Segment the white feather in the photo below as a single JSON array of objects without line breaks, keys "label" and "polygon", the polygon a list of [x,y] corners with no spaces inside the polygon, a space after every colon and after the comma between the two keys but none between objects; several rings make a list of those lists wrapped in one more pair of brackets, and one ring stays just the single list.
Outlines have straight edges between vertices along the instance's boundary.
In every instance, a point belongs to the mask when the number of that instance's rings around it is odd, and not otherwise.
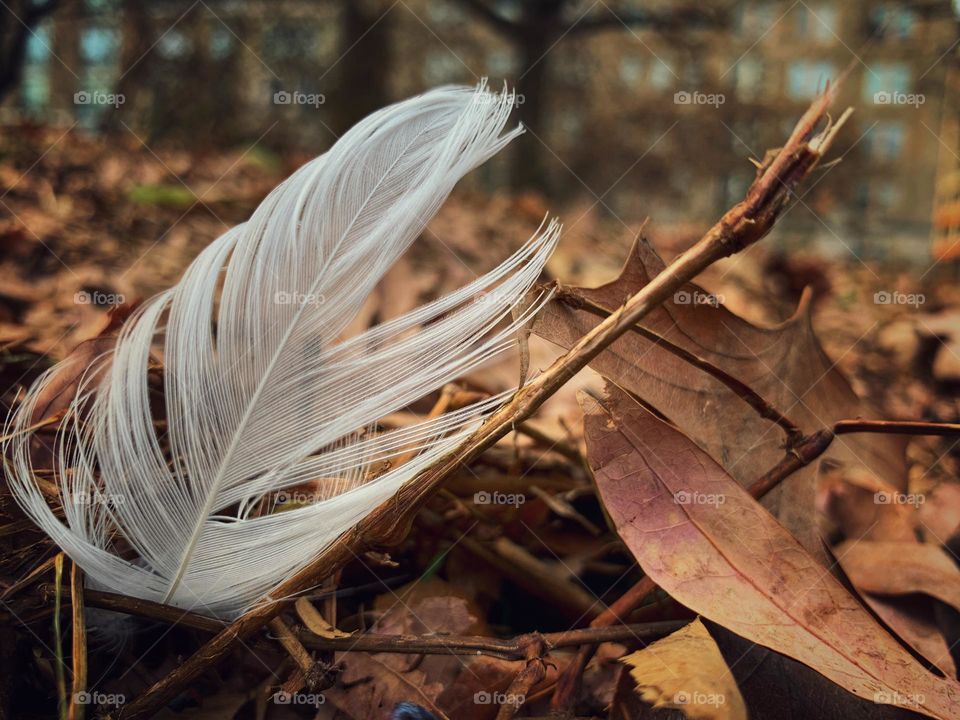
[{"label": "white feather", "polygon": [[[63,509],[62,521],[48,505],[33,479],[30,423],[38,396],[57,369],[38,379],[7,424],[3,452],[10,488],[28,515],[82,567],[92,582],[109,590],[228,618],[250,607],[418,473],[460,442],[504,396],[401,429],[380,433],[360,433],[380,419],[458,377],[510,346],[521,318],[509,323],[510,312],[538,277],[560,231],[553,221],[499,267],[460,290],[343,342],[337,340],[378,281],[421,232],[461,176],[497,152],[522,130],[503,133],[513,96],[480,88],[441,88],[379,111],[354,127],[325,154],[304,166],[266,197],[249,221],[225,233],[196,258],[177,285],[155,298],[126,323],[101,378],[84,381],[57,436],[54,461]],[[260,500],[279,490],[322,478],[318,502],[283,512],[253,514]],[[157,435],[151,403],[148,365],[162,355],[166,435]],[[416,456],[367,482],[370,465],[413,450]]]}]

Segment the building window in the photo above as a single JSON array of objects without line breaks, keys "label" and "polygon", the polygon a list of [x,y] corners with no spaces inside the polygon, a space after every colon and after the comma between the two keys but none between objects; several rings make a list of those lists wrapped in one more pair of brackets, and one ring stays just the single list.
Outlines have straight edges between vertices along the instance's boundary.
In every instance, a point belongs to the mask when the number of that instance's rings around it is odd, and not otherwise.
[{"label": "building window", "polygon": [[787,69],[787,93],[792,99],[805,100],[813,97],[825,88],[828,81],[834,80],[836,76],[836,71],[833,64],[827,61],[814,61],[798,60],[790,63]]},{"label": "building window", "polygon": [[871,157],[878,162],[889,162],[898,159],[903,151],[906,135],[904,125],[901,121],[880,121],[864,136],[864,142]]},{"label": "building window", "polygon": [[651,66],[649,77],[649,83],[651,87],[659,90],[663,90],[672,87],[678,79],[675,71],[669,63],[662,59],[656,59]]},{"label": "building window", "polygon": [[738,97],[744,100],[754,100],[761,96],[763,90],[764,68],[762,61],[748,56],[740,60],[735,67],[734,73],[736,93]]},{"label": "building window", "polygon": [[100,27],[92,27],[80,31],[80,46],[82,58],[89,63],[100,64],[111,61],[119,49],[119,42],[117,33],[109,29]]},{"label": "building window", "polygon": [[810,34],[813,39],[822,42],[829,42],[837,39],[837,28],[838,16],[836,7],[821,6],[814,9],[806,9],[810,17]]},{"label": "building window", "polygon": [[427,82],[433,84],[441,84],[456,81],[462,66],[454,55],[450,52],[446,50],[438,50],[429,53],[426,59],[426,63],[424,69],[424,77]]},{"label": "building window", "polygon": [[171,29],[164,34],[157,43],[157,49],[160,55],[164,58],[170,60],[178,59],[186,56],[191,51],[191,43],[188,37],[182,32],[175,29]]},{"label": "building window", "polygon": [[514,60],[511,52],[504,50],[494,50],[487,53],[486,62],[486,68],[489,75],[495,78],[510,76],[514,71]]},{"label": "building window", "polygon": [[644,77],[644,65],[643,60],[637,57],[626,56],[621,58],[619,68],[619,75],[622,82],[631,87],[640,84]]},{"label": "building window", "polygon": [[905,94],[910,91],[911,73],[908,65],[899,62],[891,63],[876,62],[871,64],[864,74],[863,97],[866,102],[873,102],[877,94]]},{"label": "building window", "polygon": [[759,37],[767,34],[778,21],[779,15],[776,7],[769,3],[758,4],[752,3],[740,3],[735,20],[738,31],[749,37]]},{"label": "building window", "polygon": [[913,34],[915,26],[915,15],[911,9],[899,4],[886,4],[872,8],[868,17],[868,34],[878,37],[890,39],[903,40],[910,38]]}]

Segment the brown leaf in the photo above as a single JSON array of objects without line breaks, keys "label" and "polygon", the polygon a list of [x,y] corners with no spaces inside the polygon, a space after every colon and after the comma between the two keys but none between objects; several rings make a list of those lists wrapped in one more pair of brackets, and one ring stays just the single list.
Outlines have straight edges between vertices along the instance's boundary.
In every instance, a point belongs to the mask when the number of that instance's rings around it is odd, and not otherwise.
[{"label": "brown leaf", "polygon": [[916,503],[900,502],[905,496],[864,468],[830,460],[824,460],[819,463],[817,470],[817,485],[818,505],[821,511],[835,528],[839,530],[847,540],[875,540],[917,542],[915,527],[917,522]]},{"label": "brown leaf", "polygon": [[[329,702],[353,719],[385,718],[397,702],[414,702],[430,710],[439,717],[455,717],[459,720],[492,720],[499,708],[494,702],[475,702],[475,693],[482,692],[489,699],[498,697],[496,693],[505,691],[523,663],[486,657],[463,657],[450,654],[420,656],[385,653],[347,652],[336,655],[344,667],[338,687],[323,692]],[[385,610],[373,628],[373,632],[391,635],[427,635],[440,634],[463,635],[482,634],[483,626],[478,619],[480,613],[466,598],[457,596],[457,590],[439,578],[411,583],[379,598],[374,606]]]},{"label": "brown leaf", "polygon": [[612,395],[606,407],[584,397],[587,452],[604,505],[621,536],[650,578],[681,603],[749,640],[803,662],[847,690],[874,702],[905,707],[939,718],[952,718],[960,698],[960,684],[938,678],[924,670],[815,559],[710,457],[685,436],[619,392]]},{"label": "brown leaf", "polygon": [[[912,498],[898,494],[864,469],[824,460],[818,469],[818,503],[829,521],[847,540],[846,547],[857,545],[874,546],[876,541],[906,549],[905,553],[930,552],[922,547],[914,531],[919,519],[916,503],[900,502]],[[872,580],[878,569],[863,566],[865,555],[855,552],[851,554],[842,545],[832,549],[835,558],[863,600],[894,633],[949,677],[955,678],[957,673],[948,645],[936,621],[934,603],[931,597],[881,597],[870,593],[870,587],[861,585],[861,580]],[[894,571],[889,565],[883,564],[883,572]]]},{"label": "brown leaf", "polygon": [[926,495],[925,501],[919,508],[921,521],[919,524],[921,532],[926,540],[933,543],[945,544],[949,538],[960,530],[960,483],[952,482],[943,482]]},{"label": "brown leaf", "polygon": [[36,423],[66,409],[72,401],[81,382],[85,380],[94,381],[102,373],[106,366],[106,354],[112,350],[116,342],[117,334],[124,322],[136,308],[136,304],[124,304],[111,309],[102,327],[95,336],[77,345],[57,367],[54,377],[37,398],[31,421]]},{"label": "brown leaf", "polygon": [[[844,377],[824,353],[812,329],[809,296],[805,295],[792,318],[772,328],[757,327],[719,306],[703,303],[709,296],[700,288],[689,284],[670,301],[648,314],[642,325],[747,383],[772,405],[790,417],[806,432],[817,430],[839,419],[872,416],[863,406]],[[748,485],[783,457],[782,434],[718,381],[634,333],[627,333],[590,364],[594,369],[657,408],[724,467],[742,485]],[[814,467],[799,470],[763,501],[810,552],[825,559],[815,521]],[[903,441],[893,436],[853,435],[836,439],[826,455],[852,463],[861,461],[892,486],[903,491],[906,480]],[[576,289],[590,301],[612,311],[664,269],[663,261],[645,241],[636,243],[617,279],[595,289]],[[539,315],[532,331],[567,348],[598,323],[598,318],[584,310],[575,310],[559,301],[552,301]]]},{"label": "brown leaf", "polygon": [[699,720],[746,720],[747,714],[745,705],[733,677],[712,637],[698,619],[666,637],[622,659],[630,668],[630,672],[644,700],[656,707],[672,707],[681,709],[688,718]]},{"label": "brown leaf", "polygon": [[295,606],[297,614],[309,631],[318,636],[327,639],[350,637],[352,633],[343,632],[332,626],[306,597],[301,597],[296,601]]},{"label": "brown leaf", "polygon": [[872,541],[846,541],[836,546],[836,553],[842,564],[843,569],[855,586],[865,591],[882,595],[900,595],[914,593],[923,593],[938,599],[960,610],[960,571],[944,550],[932,544]]}]

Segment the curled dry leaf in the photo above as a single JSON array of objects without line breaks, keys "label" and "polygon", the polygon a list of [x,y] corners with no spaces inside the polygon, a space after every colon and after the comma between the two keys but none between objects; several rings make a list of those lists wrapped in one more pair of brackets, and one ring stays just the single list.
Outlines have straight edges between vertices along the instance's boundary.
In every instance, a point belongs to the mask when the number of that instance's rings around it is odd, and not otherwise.
[{"label": "curled dry leaf", "polygon": [[103,362],[116,343],[118,333],[123,324],[136,308],[136,304],[128,303],[114,307],[108,313],[103,325],[95,336],[78,344],[55,369],[53,378],[38,397],[31,421],[37,423],[66,410],[75,395],[80,384],[86,378],[92,385],[105,367]]},{"label": "curled dry leaf", "polygon": [[[922,555],[945,556],[937,547],[920,545],[915,528],[923,525],[915,504],[901,502],[893,489],[862,468],[825,460],[818,467],[818,504],[825,517],[825,524],[842,534],[846,541],[832,549],[833,555],[862,599],[895,634],[949,677],[956,678],[957,672],[947,641],[938,625],[932,596],[904,597],[902,592],[882,595],[874,594],[872,588],[879,587],[876,575],[901,575],[897,578],[886,577],[884,582],[907,588],[906,577],[915,577],[917,571],[895,558]],[[960,579],[960,571],[948,560],[949,568],[942,562],[933,561],[941,571],[954,578],[953,583]],[[878,557],[870,550],[879,546],[889,549],[889,557]],[[857,551],[860,545],[867,549]]]},{"label": "curled dry leaf", "polygon": [[901,595],[915,593],[922,593],[938,599],[960,611],[960,571],[944,550],[931,544],[872,541],[846,541],[835,547],[837,557],[842,559],[842,567],[854,585],[864,591],[881,595]]},{"label": "curled dry leaf", "polygon": [[649,576],[680,603],[749,640],[803,662],[848,691],[873,702],[901,706],[944,720],[955,717],[960,695],[960,684],[931,675],[891,637],[839,582],[706,453],[676,429],[652,415],[623,393],[614,392],[605,404],[583,397],[588,457],[604,504],[620,535]]},{"label": "curled dry leaf", "polygon": [[698,619],[669,636],[623,658],[644,700],[656,707],[672,707],[681,709],[686,716],[694,720],[747,720],[746,706],[732,674],[712,637],[702,623]]},{"label": "curled dry leaf", "polygon": [[296,601],[295,606],[297,614],[308,630],[319,637],[331,639],[337,638],[350,637],[352,633],[342,632],[330,624],[306,597],[301,597]]},{"label": "curled dry leaf", "polygon": [[[838,419],[873,416],[821,348],[811,325],[810,296],[805,294],[792,318],[771,328],[757,327],[724,308],[721,299],[690,283],[642,320],[641,325],[741,380],[807,432],[818,430]],[[717,380],[637,334],[627,333],[590,363],[594,369],[664,413],[742,485],[749,485],[783,457],[783,434]],[[800,469],[763,500],[809,552],[825,559],[815,520],[814,467]],[[902,492],[906,481],[903,440],[894,436],[852,435],[836,439],[826,455],[853,463],[861,461],[892,486]],[[576,293],[612,312],[664,269],[664,263],[653,249],[642,239],[634,246],[618,278],[597,288],[575,288]],[[568,348],[600,321],[595,315],[554,299],[539,313],[532,331],[546,339]]]}]

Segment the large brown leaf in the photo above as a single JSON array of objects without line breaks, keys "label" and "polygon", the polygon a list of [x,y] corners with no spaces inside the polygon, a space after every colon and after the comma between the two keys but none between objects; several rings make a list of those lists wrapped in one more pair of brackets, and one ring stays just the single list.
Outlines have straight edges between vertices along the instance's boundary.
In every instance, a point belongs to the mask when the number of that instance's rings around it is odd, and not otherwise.
[{"label": "large brown leaf", "polygon": [[604,406],[584,397],[587,452],[604,505],[625,543],[652,579],[679,602],[749,640],[803,662],[848,691],[874,702],[901,706],[939,718],[955,718],[960,697],[960,684],[930,674],[901,647],[836,579],[710,457],[677,429],[663,422],[622,393],[614,392]]},{"label": "large brown leaf", "polygon": [[[674,298],[645,317],[641,325],[747,383],[765,399],[809,433],[840,419],[874,415],[858,399],[847,381],[822,350],[811,325],[809,296],[805,296],[792,318],[773,328],[756,327],[721,306],[681,302],[705,296],[703,289],[690,284]],[[744,487],[749,484],[783,457],[783,432],[765,420],[717,380],[635,333],[627,333],[590,364],[594,369],[657,408],[725,468]],[[766,504],[811,553],[825,559],[816,525],[814,467],[800,470],[764,499]],[[903,491],[906,480],[903,441],[891,436],[848,435],[837,439],[826,455],[852,463],[862,462],[892,486]],[[612,311],[664,269],[664,263],[646,241],[636,243],[617,279],[595,289],[577,288],[578,292],[597,305]],[[598,323],[598,317],[585,310],[576,310],[561,301],[553,301],[537,316],[533,332],[566,348]]]}]

